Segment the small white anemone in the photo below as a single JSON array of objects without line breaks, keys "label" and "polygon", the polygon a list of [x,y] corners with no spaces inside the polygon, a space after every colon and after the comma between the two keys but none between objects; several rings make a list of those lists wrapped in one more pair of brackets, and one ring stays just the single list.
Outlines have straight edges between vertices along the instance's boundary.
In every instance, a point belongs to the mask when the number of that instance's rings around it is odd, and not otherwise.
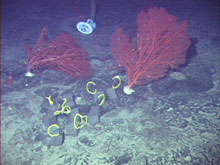
[{"label": "small white anemone", "polygon": [[35,74],[29,71],[28,70],[26,74],[25,72],[25,76],[28,77],[34,77],[35,75]]},{"label": "small white anemone", "polygon": [[128,95],[130,95],[134,93],[135,91],[135,90],[129,87],[129,85],[125,86],[123,88],[124,93]]}]

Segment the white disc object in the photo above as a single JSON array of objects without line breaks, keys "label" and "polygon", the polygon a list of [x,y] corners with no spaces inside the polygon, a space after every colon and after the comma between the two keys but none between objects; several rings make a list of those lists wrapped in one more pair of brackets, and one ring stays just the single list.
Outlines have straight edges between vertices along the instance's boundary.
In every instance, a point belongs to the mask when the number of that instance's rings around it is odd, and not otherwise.
[{"label": "white disc object", "polygon": [[81,22],[77,23],[77,26],[76,27],[78,31],[84,34],[91,34],[94,30],[96,28],[96,24],[94,23],[92,19],[88,19],[87,22]]}]

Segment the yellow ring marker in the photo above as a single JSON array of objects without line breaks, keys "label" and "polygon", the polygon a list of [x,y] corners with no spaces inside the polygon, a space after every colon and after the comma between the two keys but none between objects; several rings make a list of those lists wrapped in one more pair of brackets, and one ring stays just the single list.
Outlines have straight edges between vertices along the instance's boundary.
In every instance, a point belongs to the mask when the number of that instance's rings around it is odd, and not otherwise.
[{"label": "yellow ring marker", "polygon": [[52,129],[54,128],[58,129],[62,128],[57,124],[53,124],[54,125],[50,125],[48,128],[48,133],[51,137],[60,136],[61,134],[60,133],[54,134],[53,133]]},{"label": "yellow ring marker", "polygon": [[68,103],[68,98],[64,98],[63,100],[64,100],[63,104],[61,105],[62,109],[61,110],[62,114],[66,113],[64,114],[70,114],[72,109],[69,105],[66,105],[67,101]]},{"label": "yellow ring marker", "polygon": [[49,96],[44,98],[48,99],[50,105],[54,105],[55,103],[54,98],[53,100],[52,96]]},{"label": "yellow ring marker", "polygon": [[106,95],[104,94],[100,94],[98,97],[99,100],[102,96],[102,100],[99,104],[99,106],[105,105],[104,104],[106,101]]},{"label": "yellow ring marker", "polygon": [[63,101],[64,101],[62,105],[61,106],[62,108],[66,106],[64,105],[68,102],[68,98],[64,98]]},{"label": "yellow ring marker", "polygon": [[64,101],[61,106],[59,103],[59,107],[61,107],[61,110],[56,111],[55,110],[54,115],[66,114],[70,114],[72,109],[71,106],[65,104],[68,102],[68,98],[64,98],[63,101]]},{"label": "yellow ring marker", "polygon": [[74,118],[74,128],[77,129],[81,129],[85,127],[88,123],[88,116],[86,115],[84,116],[78,113],[77,113]]},{"label": "yellow ring marker", "polygon": [[70,106],[66,106],[61,109],[62,114],[70,114],[72,109]]},{"label": "yellow ring marker", "polygon": [[58,111],[60,110],[54,112],[55,117],[56,116],[62,114],[62,111]]},{"label": "yellow ring marker", "polygon": [[117,75],[113,77],[112,80],[118,79],[119,82],[118,85],[114,86],[114,85],[111,86],[115,89],[116,89],[120,87],[122,83],[122,81],[120,77],[120,76]]},{"label": "yellow ring marker", "polygon": [[97,93],[97,89],[96,89],[93,91],[90,90],[90,85],[94,85],[95,87],[96,83],[93,81],[89,81],[86,85],[86,89],[88,93],[93,94],[93,95]]}]

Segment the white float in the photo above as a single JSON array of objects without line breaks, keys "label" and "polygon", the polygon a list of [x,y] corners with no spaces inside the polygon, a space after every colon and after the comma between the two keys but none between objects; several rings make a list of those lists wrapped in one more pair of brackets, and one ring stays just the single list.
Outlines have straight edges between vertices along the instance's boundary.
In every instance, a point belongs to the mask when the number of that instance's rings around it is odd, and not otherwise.
[{"label": "white float", "polygon": [[76,27],[78,31],[84,34],[90,35],[89,34],[93,33],[93,31],[94,31],[96,27],[96,23],[94,23],[92,19],[87,19],[87,22],[81,22],[77,23]]}]

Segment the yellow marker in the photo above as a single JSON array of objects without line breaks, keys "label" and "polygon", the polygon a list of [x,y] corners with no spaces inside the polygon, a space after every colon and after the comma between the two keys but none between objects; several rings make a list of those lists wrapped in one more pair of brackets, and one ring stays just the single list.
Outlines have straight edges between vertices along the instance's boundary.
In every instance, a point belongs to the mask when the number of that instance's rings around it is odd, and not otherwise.
[{"label": "yellow marker", "polygon": [[118,85],[114,86],[114,85],[111,86],[115,89],[116,89],[120,87],[122,83],[122,81],[120,77],[120,76],[117,75],[113,77],[112,80],[118,79],[119,82]]},{"label": "yellow marker", "polygon": [[65,106],[65,107],[61,109],[61,111],[63,114],[67,114],[67,115],[71,113],[72,108],[69,106]]},{"label": "yellow marker", "polygon": [[89,81],[86,85],[86,89],[88,93],[93,94],[93,95],[97,93],[97,89],[96,89],[93,91],[90,90],[90,85],[94,85],[95,87],[96,83],[93,81]]},{"label": "yellow marker", "polygon": [[50,105],[54,105],[55,103],[54,98],[53,100],[52,96],[49,96],[45,98],[48,99]]},{"label": "yellow marker", "polygon": [[78,113],[77,113],[74,118],[74,125],[75,129],[81,129],[85,127],[88,123],[88,117],[89,116],[85,115],[84,116]]},{"label": "yellow marker", "polygon": [[102,100],[99,104],[99,106],[105,105],[104,104],[106,101],[106,95],[104,94],[100,94],[98,97],[98,99],[102,97]]},{"label": "yellow marker", "polygon": [[48,132],[49,136],[53,137],[62,135],[59,133],[53,134],[54,129],[53,131],[54,128],[58,130],[58,133],[60,128],[61,128],[60,125],[56,124],[52,124],[54,125],[50,125],[48,128]]},{"label": "yellow marker", "polygon": [[68,105],[65,104],[68,102],[68,98],[64,98],[63,100],[64,100],[63,104],[61,105],[62,109],[61,108],[62,113],[69,114],[71,113],[72,108]]},{"label": "yellow marker", "polygon": [[59,111],[55,111],[54,114],[55,116],[63,114],[62,113],[62,111],[58,110]]},{"label": "yellow marker", "polygon": [[61,106],[61,110],[56,111],[55,110],[54,115],[66,114],[70,114],[72,109],[71,106],[65,104],[68,102],[68,98],[64,98],[63,101],[64,101]]}]

